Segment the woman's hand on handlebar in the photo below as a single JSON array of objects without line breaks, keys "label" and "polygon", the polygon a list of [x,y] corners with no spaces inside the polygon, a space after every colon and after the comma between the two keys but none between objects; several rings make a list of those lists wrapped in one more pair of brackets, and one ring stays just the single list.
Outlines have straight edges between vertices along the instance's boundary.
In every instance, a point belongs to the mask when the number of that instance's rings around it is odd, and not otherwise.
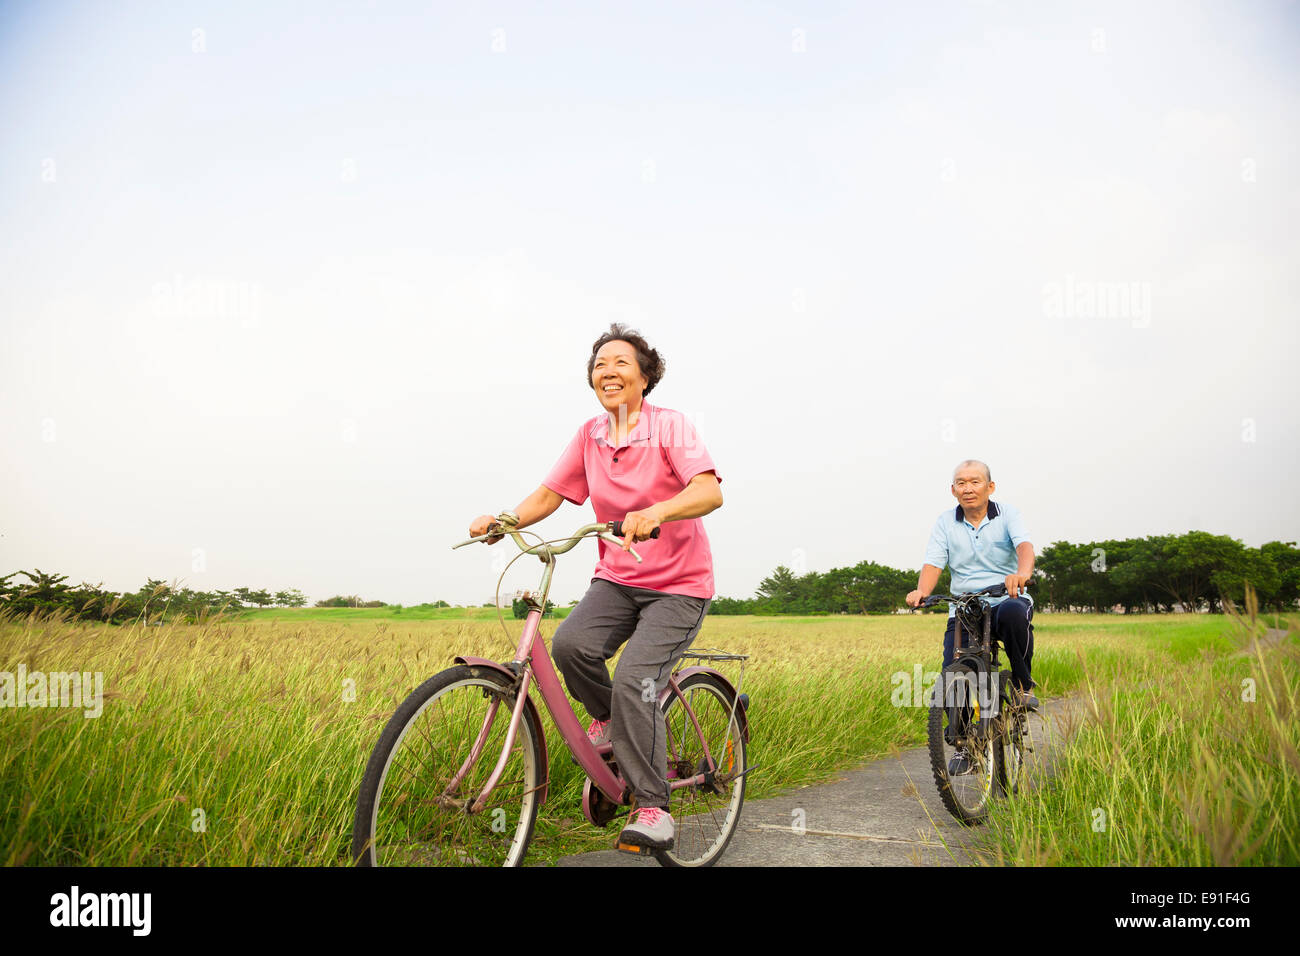
[{"label": "woman's hand on handlebar", "polygon": [[[469,531],[471,537],[478,537],[487,534],[492,527],[498,523],[496,517],[488,515],[481,515],[473,520],[470,526]],[[496,535],[487,539],[487,544],[494,544],[503,539],[504,535]]]},{"label": "woman's hand on handlebar", "polygon": [[663,523],[655,506],[647,509],[627,513],[622,522],[623,540],[623,551],[629,551],[633,543],[649,540],[651,535]]}]

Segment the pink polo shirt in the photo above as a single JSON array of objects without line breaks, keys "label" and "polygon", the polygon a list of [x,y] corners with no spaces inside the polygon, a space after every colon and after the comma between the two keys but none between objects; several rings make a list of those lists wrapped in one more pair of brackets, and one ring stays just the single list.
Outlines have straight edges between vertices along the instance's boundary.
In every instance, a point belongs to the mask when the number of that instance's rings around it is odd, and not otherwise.
[{"label": "pink polo shirt", "polygon": [[[628,513],[677,496],[697,474],[717,470],[691,424],[681,413],[653,406],[643,400],[640,417],[623,447],[613,448],[608,439],[608,416],[604,413],[582,425],[544,481],[544,486],[579,506],[590,496],[597,521],[622,520]],[[633,545],[644,561],[640,563],[621,549],[598,540],[599,560],[593,576],[623,585],[708,599],[715,594],[710,546],[700,517],[661,524],[660,537]]]}]

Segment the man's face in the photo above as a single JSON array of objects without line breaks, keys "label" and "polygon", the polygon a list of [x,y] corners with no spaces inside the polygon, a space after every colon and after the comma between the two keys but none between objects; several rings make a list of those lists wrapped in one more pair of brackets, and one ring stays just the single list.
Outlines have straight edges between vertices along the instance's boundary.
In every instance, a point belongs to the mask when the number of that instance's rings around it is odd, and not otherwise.
[{"label": "man's face", "polygon": [[995,483],[987,480],[983,468],[973,465],[968,465],[958,470],[951,487],[952,493],[961,505],[964,511],[978,513],[984,510],[991,495],[995,489]]}]

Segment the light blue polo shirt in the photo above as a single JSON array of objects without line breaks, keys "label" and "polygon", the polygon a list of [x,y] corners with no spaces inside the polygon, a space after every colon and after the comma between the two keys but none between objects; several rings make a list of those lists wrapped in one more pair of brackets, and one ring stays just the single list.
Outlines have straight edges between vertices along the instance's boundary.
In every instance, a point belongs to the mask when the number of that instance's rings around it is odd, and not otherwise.
[{"label": "light blue polo shirt", "polygon": [[[926,550],[924,563],[940,568],[952,568],[951,589],[953,594],[967,593],[1004,582],[1006,576],[1017,572],[1019,564],[1015,547],[1030,539],[1022,517],[1017,509],[990,501],[985,519],[977,529],[965,518],[961,505],[942,513],[935,522]],[[990,603],[996,605],[1007,597],[989,598]],[[1022,596],[1033,603],[1027,591],[1021,591]],[[950,617],[956,610],[950,605]]]}]

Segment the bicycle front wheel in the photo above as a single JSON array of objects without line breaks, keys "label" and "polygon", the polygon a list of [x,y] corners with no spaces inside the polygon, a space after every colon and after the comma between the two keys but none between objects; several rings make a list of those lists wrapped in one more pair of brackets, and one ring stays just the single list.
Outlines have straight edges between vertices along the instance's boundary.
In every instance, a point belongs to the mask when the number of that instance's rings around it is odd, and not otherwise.
[{"label": "bicycle front wheel", "polygon": [[971,670],[944,671],[942,680],[935,685],[935,698],[930,703],[928,730],[929,752],[934,779],[942,802],[952,815],[964,824],[972,826],[984,821],[993,792],[995,771],[995,749],[993,736],[980,737],[979,731],[979,702],[976,674]]},{"label": "bicycle front wheel", "polygon": [[352,853],[356,865],[483,866],[515,866],[521,862],[533,832],[543,774],[541,732],[530,706],[525,706],[501,776],[480,810],[473,806],[502,754],[511,715],[513,694],[509,679],[495,671],[459,665],[429,678],[404,701],[387,724],[371,756],[363,778],[354,823]]},{"label": "bicycle front wheel", "polygon": [[[712,757],[713,773],[710,782],[670,789],[669,808],[675,823],[674,848],[655,853],[662,866],[700,867],[713,865],[720,857],[735,832],[744,798],[748,749],[741,728],[744,717],[731,687],[714,675],[702,671],[686,677],[680,684],[681,698],[670,694],[663,707],[667,728],[669,784],[708,771]],[[683,699],[696,718],[693,724]]]},{"label": "bicycle front wheel", "polygon": [[[999,732],[997,736],[995,757],[997,782],[1000,794],[1009,797],[1016,795],[1020,788],[1025,772],[1024,756],[1025,740],[1028,733],[1027,719],[1023,707],[1012,704],[1009,693],[1004,695],[1002,703],[1002,714],[998,721]],[[1002,688],[1011,688],[1011,672],[1003,671],[1000,676]]]}]

